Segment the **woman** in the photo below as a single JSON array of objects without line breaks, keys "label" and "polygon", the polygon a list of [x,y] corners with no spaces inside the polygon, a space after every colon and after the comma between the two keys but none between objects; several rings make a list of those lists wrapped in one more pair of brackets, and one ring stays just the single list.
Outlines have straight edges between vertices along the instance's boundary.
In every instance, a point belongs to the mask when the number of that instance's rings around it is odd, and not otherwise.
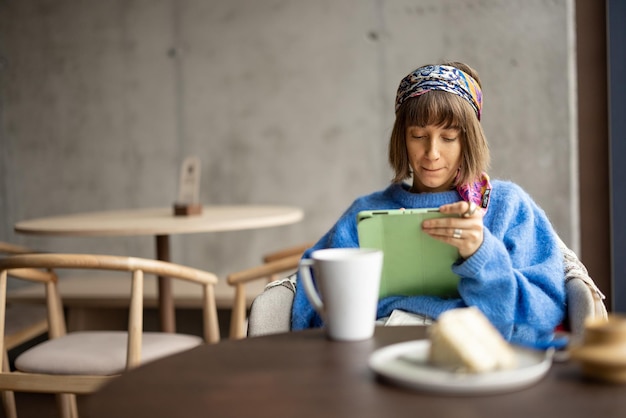
[{"label": "woman", "polygon": [[[534,345],[548,343],[553,337],[553,329],[564,319],[565,297],[562,256],[555,233],[543,210],[518,185],[506,181],[490,180],[485,172],[489,162],[489,150],[480,122],[482,103],[481,84],[476,72],[466,64],[453,62],[421,67],[407,75],[400,83],[396,99],[396,118],[389,145],[389,161],[395,172],[392,184],[385,189],[357,199],[323,237],[303,255],[307,258],[313,250],[335,247],[359,247],[355,215],[361,210],[438,207],[442,213],[462,215],[423,221],[422,228],[431,236],[458,248],[460,258],[451,268],[460,278],[457,298],[447,299],[431,296],[392,296],[379,300],[378,317],[387,317],[395,308],[436,319],[445,310],[469,306],[477,306],[509,341]],[[321,326],[321,320],[310,305],[299,281],[292,311],[292,330]]]}]

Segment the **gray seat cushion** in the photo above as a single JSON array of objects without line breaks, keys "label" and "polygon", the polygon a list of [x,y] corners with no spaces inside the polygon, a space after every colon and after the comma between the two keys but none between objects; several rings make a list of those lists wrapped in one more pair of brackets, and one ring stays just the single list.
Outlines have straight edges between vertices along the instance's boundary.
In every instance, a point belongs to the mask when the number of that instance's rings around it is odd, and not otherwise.
[{"label": "gray seat cushion", "polygon": [[248,336],[251,337],[278,333],[289,332],[291,328],[291,313],[292,305],[295,293],[295,275],[285,279],[281,280],[268,285],[264,292],[257,296],[252,303],[248,321]]},{"label": "gray seat cushion", "polygon": [[[127,333],[123,331],[86,331],[70,333],[64,336],[46,341],[22,353],[15,361],[15,365],[18,370],[25,372],[68,375],[112,375],[121,373],[126,368]],[[142,342],[142,364],[179,352],[193,348],[204,342],[200,337],[189,335],[154,332],[152,333],[143,333]]]}]

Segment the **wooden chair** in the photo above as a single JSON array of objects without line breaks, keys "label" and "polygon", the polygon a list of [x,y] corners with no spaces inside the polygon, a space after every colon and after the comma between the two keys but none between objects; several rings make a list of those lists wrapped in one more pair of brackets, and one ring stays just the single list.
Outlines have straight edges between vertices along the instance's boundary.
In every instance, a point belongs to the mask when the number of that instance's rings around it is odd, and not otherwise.
[{"label": "wooden chair", "polygon": [[[86,394],[91,393],[123,371],[165,356],[189,349],[205,342],[214,343],[220,339],[214,292],[217,277],[211,273],[167,262],[139,258],[103,255],[77,254],[21,254],[0,259],[0,335],[4,334],[7,276],[45,284],[49,326],[49,339],[27,350],[15,359],[16,372],[4,368],[0,374],[0,390],[51,393],[58,394],[61,417],[77,417],[76,394]],[[128,331],[90,331],[67,333],[64,322],[62,301],[57,288],[57,276],[52,269],[79,269],[129,272],[130,293]],[[203,288],[203,339],[196,336],[155,332],[143,332],[143,281],[144,273],[164,276],[196,283]],[[4,338],[0,342],[0,351],[4,351],[7,342]],[[7,415],[16,417],[15,404]]]},{"label": "wooden chair", "polygon": [[284,249],[268,254],[263,257],[263,264],[237,272],[231,274],[227,276],[227,283],[235,288],[235,294],[231,313],[230,334],[230,339],[239,339],[243,338],[247,335],[246,326],[247,301],[246,292],[246,284],[253,281],[263,279],[270,283],[276,281],[280,275],[285,275],[296,270],[301,257],[305,250],[311,247],[315,243],[306,243]]}]

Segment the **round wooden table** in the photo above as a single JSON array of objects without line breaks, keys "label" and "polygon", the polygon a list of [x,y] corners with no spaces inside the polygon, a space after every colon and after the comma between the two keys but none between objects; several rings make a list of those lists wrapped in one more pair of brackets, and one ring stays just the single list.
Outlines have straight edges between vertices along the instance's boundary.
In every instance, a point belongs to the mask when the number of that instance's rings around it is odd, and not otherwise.
[{"label": "round wooden table", "polygon": [[299,222],[303,217],[303,211],[297,207],[282,206],[239,205],[235,206],[204,206],[201,215],[173,216],[173,208],[148,208],[81,213],[61,216],[56,216],[27,220],[16,223],[14,228],[16,232],[26,234],[64,236],[104,236],[165,235],[254,229],[284,225]]},{"label": "round wooden table", "polygon": [[[156,239],[156,259],[170,261],[169,235],[180,234],[229,231],[265,228],[290,224],[298,222],[303,219],[303,211],[299,208],[288,206],[254,205],[236,205],[234,206],[204,206],[201,215],[174,216],[173,207],[148,208],[81,213],[27,220],[16,223],[14,228],[16,232],[24,234],[64,236],[71,237],[155,235]],[[175,332],[175,312],[170,281],[164,277],[159,277],[158,282],[161,329],[166,332]]]},{"label": "round wooden table", "polygon": [[400,388],[377,378],[367,365],[369,357],[375,349],[394,343],[425,338],[425,327],[399,326],[395,327],[377,327],[374,338],[360,342],[334,342],[327,339],[320,329],[239,340],[227,340],[214,345],[206,345],[146,365],[122,375],[85,400],[80,416],[89,418],[134,417],[168,418],[179,416],[187,418],[206,417],[343,417],[373,418],[388,417],[511,417],[515,418],[540,417],[623,417],[626,405],[623,386],[613,386],[584,380],[576,363],[555,363],[544,378],[530,387],[506,393],[458,396],[438,394]]}]

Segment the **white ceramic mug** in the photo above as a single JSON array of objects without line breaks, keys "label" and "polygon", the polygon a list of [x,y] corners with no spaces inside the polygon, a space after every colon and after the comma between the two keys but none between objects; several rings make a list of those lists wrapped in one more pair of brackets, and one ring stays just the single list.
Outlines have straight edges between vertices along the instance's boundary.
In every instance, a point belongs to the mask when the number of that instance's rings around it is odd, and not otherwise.
[{"label": "white ceramic mug", "polygon": [[[328,337],[335,340],[351,341],[364,340],[372,337],[374,331],[382,267],[383,255],[382,250],[355,248],[334,248],[314,251],[309,259],[301,260],[299,268],[305,291],[310,302],[323,319]],[[317,289],[313,282],[311,274],[311,266],[313,270]]]}]

